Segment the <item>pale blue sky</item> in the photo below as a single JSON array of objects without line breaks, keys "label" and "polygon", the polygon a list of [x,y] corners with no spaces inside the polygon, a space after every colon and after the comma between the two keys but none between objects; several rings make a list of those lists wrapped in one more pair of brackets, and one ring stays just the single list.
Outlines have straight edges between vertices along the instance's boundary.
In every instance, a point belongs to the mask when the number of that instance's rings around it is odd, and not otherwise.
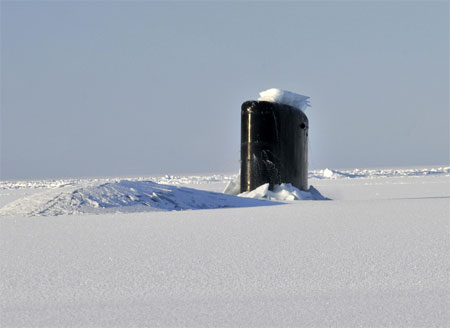
[{"label": "pale blue sky", "polygon": [[10,179],[159,174],[235,171],[239,170],[240,106],[245,100],[256,99],[259,91],[274,87],[310,95],[312,107],[307,112],[310,122],[310,168],[343,168],[416,165],[441,165],[449,163],[449,5],[447,1],[435,2],[253,2],[80,2],[15,2],[1,1],[1,179]]}]

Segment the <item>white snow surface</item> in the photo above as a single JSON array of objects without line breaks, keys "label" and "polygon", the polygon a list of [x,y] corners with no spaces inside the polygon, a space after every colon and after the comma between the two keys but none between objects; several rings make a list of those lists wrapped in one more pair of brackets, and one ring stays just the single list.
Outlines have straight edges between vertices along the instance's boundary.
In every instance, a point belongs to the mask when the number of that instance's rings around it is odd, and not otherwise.
[{"label": "white snow surface", "polygon": [[[450,167],[337,170],[333,169],[310,171],[309,180],[329,201],[270,201],[235,197],[240,203],[233,203],[231,208],[170,211],[153,210],[118,213],[117,208],[125,211],[130,200],[124,199],[112,213],[60,215],[48,209],[45,216],[32,216],[14,211],[0,217],[0,327],[7,327],[212,327],[449,327],[449,267]],[[110,201],[119,199],[108,195],[129,193],[132,198],[142,194],[164,196],[173,193],[171,200],[192,206],[190,193],[205,192],[202,198],[216,203],[219,193],[234,175],[216,175],[22,181],[0,181],[0,206],[50,193],[76,196],[76,191]],[[247,201],[274,206],[249,206]]]},{"label": "white snow surface", "polygon": [[265,101],[283,104],[292,106],[301,110],[304,111],[309,107],[310,107],[309,100],[310,97],[288,91],[283,90],[275,88],[272,88],[261,92],[260,91],[258,101]]}]

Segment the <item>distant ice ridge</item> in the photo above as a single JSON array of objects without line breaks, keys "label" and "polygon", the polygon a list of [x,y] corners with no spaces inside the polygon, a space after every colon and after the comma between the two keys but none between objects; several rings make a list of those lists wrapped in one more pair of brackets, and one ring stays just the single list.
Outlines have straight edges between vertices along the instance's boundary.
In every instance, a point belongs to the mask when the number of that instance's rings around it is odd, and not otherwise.
[{"label": "distant ice ridge", "polygon": [[[229,181],[229,185],[225,193],[236,195],[240,192],[239,179],[236,174],[216,174],[212,175],[195,175],[178,176],[170,175],[155,177],[111,178],[13,181],[0,181],[0,192],[5,196],[20,190],[28,190],[34,194],[5,204],[0,210],[0,216],[23,215],[45,215],[49,216],[82,213],[105,213],[128,212],[165,211],[175,210],[230,207],[240,207],[277,204],[268,201],[238,197],[183,187],[183,185],[190,185],[201,186],[218,191]],[[450,176],[450,166],[424,167],[342,170],[328,169],[309,171],[308,179],[313,183],[325,180],[396,178],[412,177],[419,178],[425,176],[440,178]],[[252,194],[242,196],[281,200],[298,199],[314,199],[302,193],[289,194],[293,191],[289,189],[275,195],[275,191],[266,192],[265,187]],[[213,188],[208,186],[218,186]]]},{"label": "distant ice ridge", "polygon": [[[39,180],[17,181],[0,181],[0,190],[37,189],[52,189],[85,184],[91,184],[95,182],[102,183],[109,183],[118,182],[122,180],[135,181],[152,181],[160,184],[179,185],[205,185],[213,183],[223,183],[236,182],[237,174],[214,174],[212,175],[193,175],[179,176],[175,175],[155,176],[112,178],[78,179]],[[413,176],[417,177],[426,176],[450,176],[450,166],[442,166],[440,167],[393,168],[377,169],[354,169],[344,170],[328,169],[310,170],[308,173],[308,179],[333,179],[363,179],[400,177]],[[231,192],[224,192],[230,194],[235,194]]]},{"label": "distant ice ridge", "polygon": [[274,185],[273,191],[269,190],[269,183],[267,183],[249,192],[245,192],[238,195],[238,196],[243,197],[260,199],[264,199],[276,201],[282,201],[305,200],[327,200],[329,199],[320,194],[320,192],[311,185],[308,191],[303,191],[293,186],[289,183],[283,183],[279,185]]},{"label": "distant ice ridge", "polygon": [[367,169],[338,170],[328,168],[321,170],[309,171],[309,178],[322,179],[344,179],[367,178],[371,179],[375,178],[410,177],[415,177],[439,175],[450,176],[450,167],[445,167],[414,168],[405,168]]},{"label": "distant ice ridge", "polygon": [[47,189],[60,188],[68,186],[82,185],[96,183],[115,183],[123,180],[134,181],[151,181],[159,184],[180,185],[185,185],[189,184],[194,185],[201,185],[215,183],[222,183],[230,181],[234,179],[235,175],[214,174],[212,175],[186,175],[182,176],[174,175],[154,176],[132,177],[126,177],[118,178],[114,177],[106,178],[91,178],[75,179],[77,178],[61,179],[35,180],[11,181],[0,181],[0,190],[34,189]]},{"label": "distant ice ridge", "polygon": [[266,101],[271,102],[288,105],[299,109],[305,111],[307,107],[310,107],[309,100],[310,97],[288,91],[283,90],[275,88],[270,89],[266,90],[259,93],[260,97],[259,96],[258,101]]}]

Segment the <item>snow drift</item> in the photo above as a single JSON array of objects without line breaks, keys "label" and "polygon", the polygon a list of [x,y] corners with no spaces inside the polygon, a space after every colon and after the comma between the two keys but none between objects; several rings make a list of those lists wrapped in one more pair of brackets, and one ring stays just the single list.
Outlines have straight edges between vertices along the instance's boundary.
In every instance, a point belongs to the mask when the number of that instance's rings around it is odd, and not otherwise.
[{"label": "snow drift", "polygon": [[206,209],[274,205],[278,203],[254,199],[249,199],[213,192],[169,185],[161,185],[151,181],[139,181],[121,180],[116,182],[86,184],[82,186],[65,186],[19,199],[7,205],[0,209],[0,215],[50,216],[89,213],[141,212]]}]

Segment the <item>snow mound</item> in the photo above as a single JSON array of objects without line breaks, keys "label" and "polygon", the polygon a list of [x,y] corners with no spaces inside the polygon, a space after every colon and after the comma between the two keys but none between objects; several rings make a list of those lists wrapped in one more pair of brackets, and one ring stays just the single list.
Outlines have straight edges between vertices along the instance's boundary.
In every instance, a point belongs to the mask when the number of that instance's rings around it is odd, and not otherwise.
[{"label": "snow mound", "polygon": [[301,190],[293,186],[289,183],[284,183],[274,186],[273,191],[269,190],[269,182],[249,192],[240,193],[240,171],[234,179],[229,181],[223,192],[225,194],[236,195],[242,197],[260,199],[264,199],[281,201],[300,200],[327,200],[329,199],[320,194],[320,192],[312,186],[306,191]]},{"label": "snow mound", "polygon": [[276,88],[273,88],[266,90],[259,93],[260,97],[259,96],[258,101],[265,101],[283,104],[291,106],[299,109],[303,111],[308,107],[310,107],[309,100],[310,97],[288,91],[281,90]]},{"label": "snow mound", "polygon": [[0,215],[49,216],[89,213],[116,213],[156,211],[207,209],[239,207],[247,207],[267,205],[274,205],[278,203],[252,199],[244,199],[236,196],[170,185],[161,185],[151,181],[139,181],[121,180],[116,182],[100,183],[82,186],[65,186],[19,199],[0,208]]},{"label": "snow mound", "polygon": [[243,197],[261,199],[280,201],[307,200],[327,200],[329,199],[320,194],[320,192],[311,185],[308,191],[303,191],[293,186],[289,183],[283,183],[279,185],[274,185],[273,191],[269,190],[269,183],[267,183],[249,192],[245,192],[238,195],[238,196]]}]

